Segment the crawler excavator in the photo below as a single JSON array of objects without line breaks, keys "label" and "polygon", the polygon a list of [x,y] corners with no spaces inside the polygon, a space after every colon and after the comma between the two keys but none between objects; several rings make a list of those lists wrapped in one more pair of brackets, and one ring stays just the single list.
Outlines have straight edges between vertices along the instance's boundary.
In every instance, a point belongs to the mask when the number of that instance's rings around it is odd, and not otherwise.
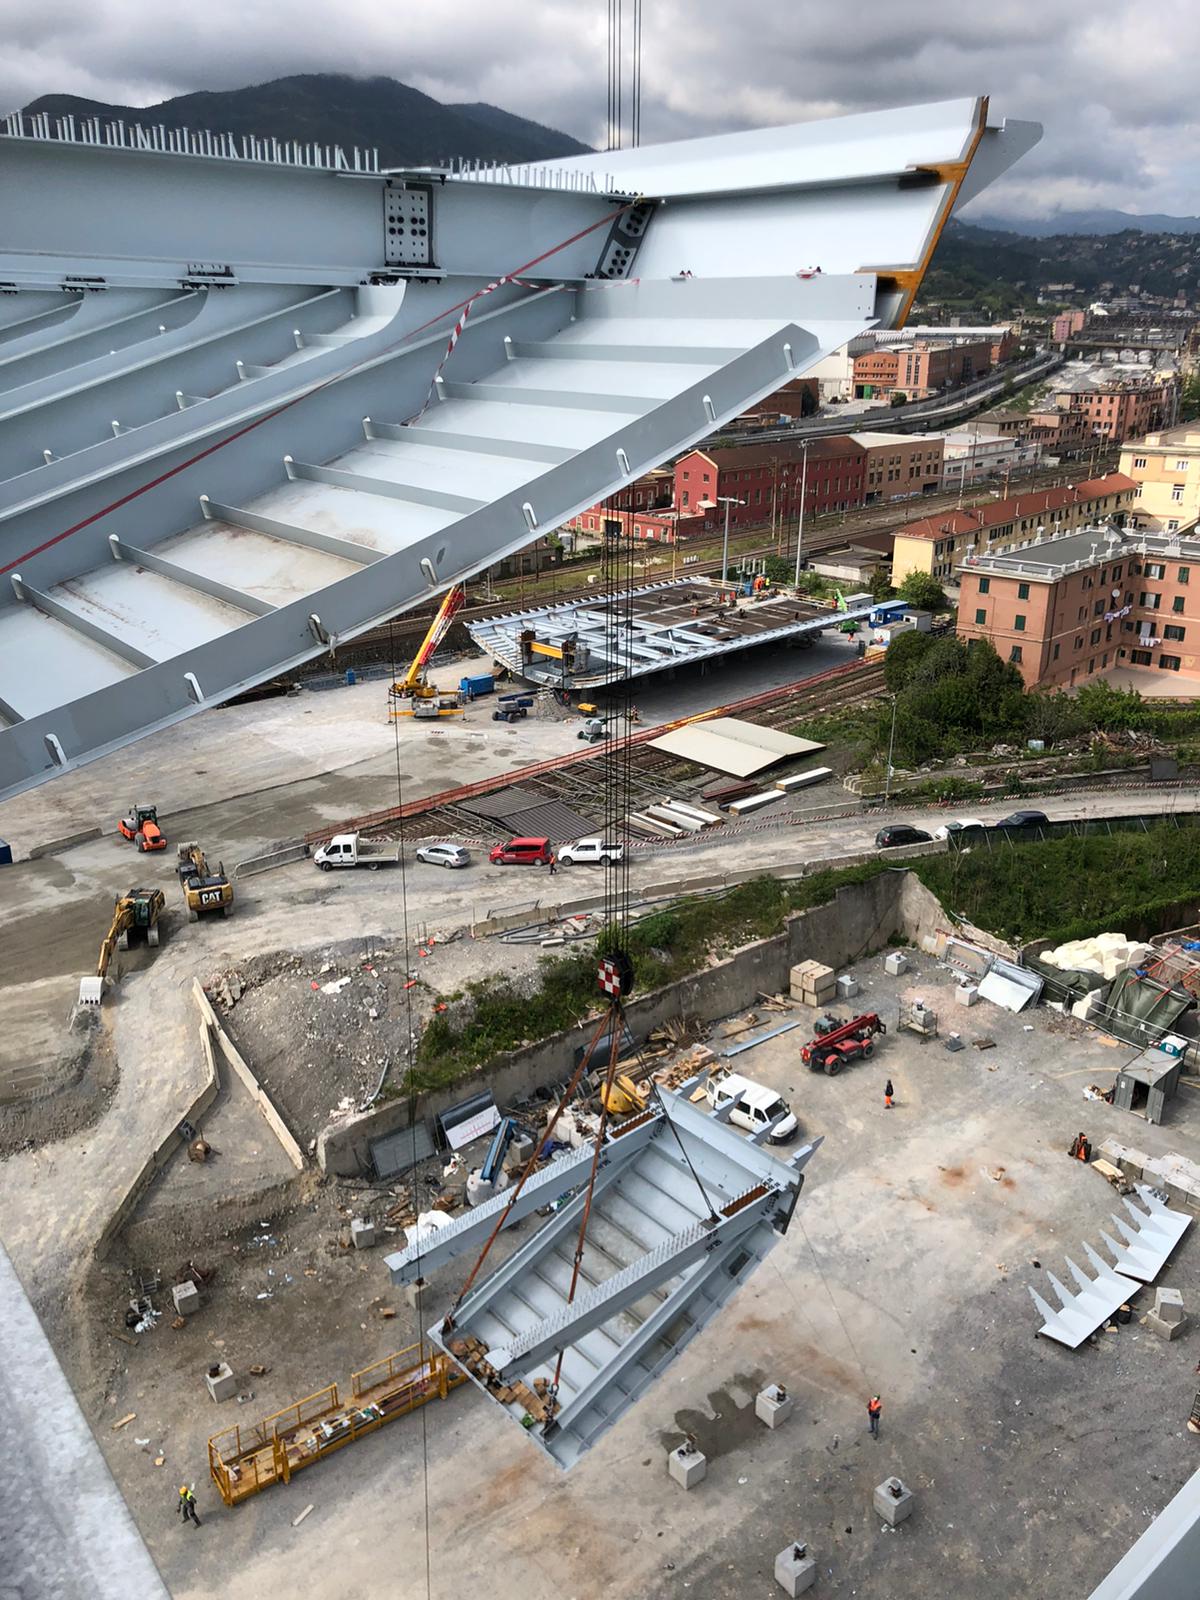
[{"label": "crawler excavator", "polygon": [[80,1007],[100,1006],[102,999],[105,979],[115,950],[127,950],[133,937],[144,936],[149,947],[157,947],[160,941],[159,919],[165,907],[165,897],[160,889],[132,888],[116,899],[111,923],[100,948],[96,974],[80,979],[79,1002]]},{"label": "crawler excavator", "polygon": [[178,845],[177,869],[187,908],[189,921],[196,922],[202,914],[218,913],[224,917],[232,916],[234,904],[234,891],[232,883],[224,871],[223,863],[218,863],[215,872],[211,869],[205,853],[197,842]]}]

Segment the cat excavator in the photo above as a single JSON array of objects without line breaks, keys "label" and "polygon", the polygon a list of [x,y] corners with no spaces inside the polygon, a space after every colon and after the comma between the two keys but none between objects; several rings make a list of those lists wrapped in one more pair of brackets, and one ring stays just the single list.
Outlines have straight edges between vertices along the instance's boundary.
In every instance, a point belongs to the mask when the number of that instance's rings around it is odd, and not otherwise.
[{"label": "cat excavator", "polygon": [[80,980],[79,1005],[85,1007],[101,1005],[105,980],[114,952],[128,949],[132,938],[144,936],[148,947],[158,947],[160,940],[159,919],[165,907],[165,897],[161,889],[132,888],[116,898],[112,920],[100,948],[96,974]]},{"label": "cat excavator", "polygon": [[178,845],[177,869],[187,908],[189,921],[196,922],[201,915],[218,913],[225,918],[233,914],[234,890],[221,862],[213,872],[202,847],[196,841]]}]

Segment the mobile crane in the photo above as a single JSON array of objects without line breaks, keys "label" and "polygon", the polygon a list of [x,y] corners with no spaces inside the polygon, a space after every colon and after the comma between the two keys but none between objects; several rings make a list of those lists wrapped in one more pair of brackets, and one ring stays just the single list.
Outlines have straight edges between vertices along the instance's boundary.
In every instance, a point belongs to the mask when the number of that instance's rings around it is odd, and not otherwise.
[{"label": "mobile crane", "polygon": [[101,946],[95,975],[80,979],[79,1002],[80,1006],[100,1006],[104,984],[114,952],[128,949],[132,935],[145,935],[146,943],[153,948],[158,946],[160,939],[159,919],[165,907],[165,897],[161,889],[132,888],[116,898],[112,920]]},{"label": "mobile crane", "polygon": [[462,585],[454,585],[446,594],[419,648],[403,678],[393,683],[389,691],[389,715],[393,718],[411,716],[417,719],[430,719],[463,714],[458,695],[452,693],[443,695],[427,681],[426,671],[428,664],[465,600],[465,590]]}]

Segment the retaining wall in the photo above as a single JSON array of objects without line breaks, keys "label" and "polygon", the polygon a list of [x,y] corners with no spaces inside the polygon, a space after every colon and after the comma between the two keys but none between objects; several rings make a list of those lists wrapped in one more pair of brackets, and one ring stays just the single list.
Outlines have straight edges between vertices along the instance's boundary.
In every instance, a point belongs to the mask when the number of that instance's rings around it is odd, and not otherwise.
[{"label": "retaining wall", "polygon": [[269,1097],[221,1025],[198,979],[193,979],[193,997],[200,1012],[203,1024],[209,1029],[227,1063],[238,1076],[291,1163],[298,1172],[305,1168],[305,1158],[296,1141]]},{"label": "retaining wall", "polygon": [[[631,1001],[626,1010],[631,1033],[640,1040],[671,1017],[708,1024],[753,1003],[760,994],[787,991],[791,965],[810,956],[835,967],[847,966],[886,944],[893,935],[908,931],[904,891],[911,874],[887,872],[863,884],[842,886],[830,903],[791,915],[782,934],[747,945],[709,968]],[[419,1119],[430,1119],[486,1084],[501,1105],[527,1096],[542,1086],[565,1082],[596,1028],[596,1017],[589,1022],[518,1051],[497,1056],[452,1088],[420,1097],[415,1108]],[[370,1170],[369,1142],[410,1126],[410,1101],[396,1100],[322,1131],[316,1156],[323,1171],[351,1177]]]},{"label": "retaining wall", "polygon": [[217,1097],[219,1090],[219,1077],[209,1027],[203,1017],[199,1024],[200,1043],[205,1066],[205,1081],[200,1091],[188,1106],[175,1116],[111,1215],[93,1248],[96,1259],[104,1259],[135,1210],[138,1203],[158,1172],[178,1149],[181,1143],[178,1131],[181,1122],[188,1121],[195,1127]]}]

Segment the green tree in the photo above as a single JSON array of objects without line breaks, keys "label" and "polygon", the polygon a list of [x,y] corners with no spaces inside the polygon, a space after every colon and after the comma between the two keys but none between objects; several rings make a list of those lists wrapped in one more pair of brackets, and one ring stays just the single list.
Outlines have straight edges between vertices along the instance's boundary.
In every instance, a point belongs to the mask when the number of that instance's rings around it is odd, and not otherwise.
[{"label": "green tree", "polygon": [[1117,731],[1144,726],[1148,718],[1148,709],[1140,694],[1135,689],[1121,690],[1114,688],[1102,679],[1081,687],[1076,697],[1078,709],[1084,720],[1084,726],[1094,731]]},{"label": "green tree", "polygon": [[910,677],[910,685],[915,686],[935,684],[946,678],[958,677],[965,673],[967,652],[965,644],[953,636],[931,639],[929,635],[921,635],[930,641],[928,649],[923,653]]},{"label": "green tree", "polygon": [[912,571],[904,579],[899,587],[898,594],[912,607],[936,612],[946,609],[947,601],[945,593],[940,583],[930,575],[917,571]]},{"label": "green tree", "polygon": [[869,589],[873,601],[879,603],[892,597],[893,592],[891,584],[890,571],[885,567],[881,565],[873,569],[869,583]]},{"label": "green tree", "polygon": [[898,407],[907,403],[907,396],[905,392],[900,390],[893,390],[890,395],[889,404],[894,407]]},{"label": "green tree", "polygon": [[1028,695],[1026,703],[1026,731],[1029,737],[1040,739],[1051,745],[1075,736],[1083,731],[1087,722],[1076,697],[1060,692],[1037,691]]},{"label": "green tree", "polygon": [[934,642],[930,635],[914,630],[897,636],[887,648],[884,664],[885,684],[891,692],[896,693],[906,688],[918,666]]}]

